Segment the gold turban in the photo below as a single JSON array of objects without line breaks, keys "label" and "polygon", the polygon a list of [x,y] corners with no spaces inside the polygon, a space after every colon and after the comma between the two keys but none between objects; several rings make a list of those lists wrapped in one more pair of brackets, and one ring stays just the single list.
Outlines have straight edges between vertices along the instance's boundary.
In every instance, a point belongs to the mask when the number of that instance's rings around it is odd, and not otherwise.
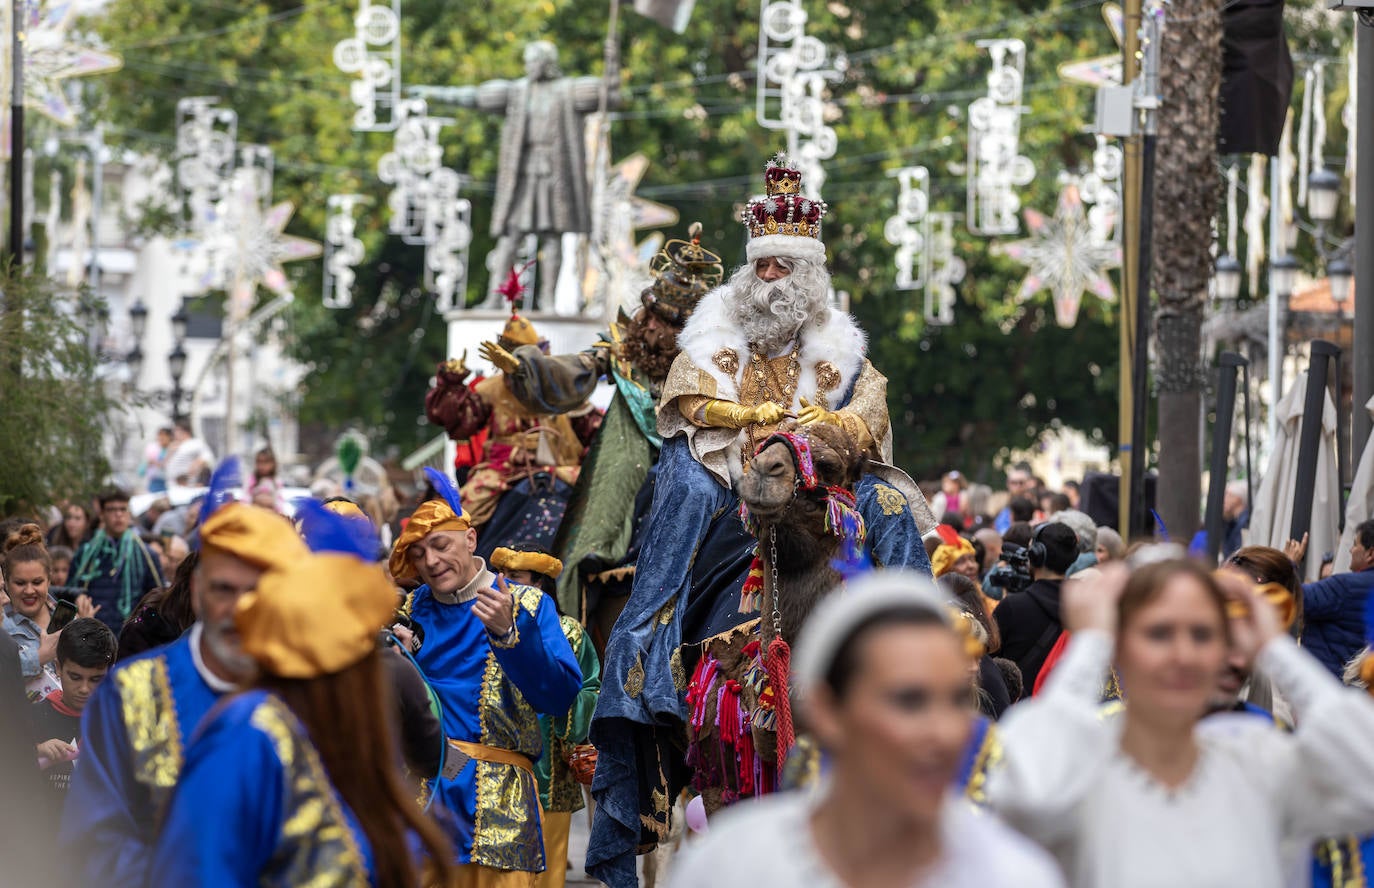
[{"label": "gold turban", "polygon": [[976,554],[972,543],[967,539],[960,537],[956,537],[957,543],[942,543],[936,550],[931,559],[933,574],[937,578],[951,571],[955,563],[963,556]]},{"label": "gold turban", "polygon": [[529,345],[538,345],[540,341],[539,336],[534,327],[526,318],[513,312],[499,337],[503,347],[511,348]]},{"label": "gold turban", "polygon": [[389,563],[389,567],[392,577],[399,580],[417,577],[417,572],[407,557],[410,546],[436,531],[448,531],[465,532],[471,528],[470,518],[466,512],[456,515],[448,503],[440,499],[427,501],[419,506],[407,522],[405,527],[395,543]]},{"label": "gold turban", "polygon": [[202,525],[199,532],[203,547],[222,551],[263,570],[283,568],[298,562],[309,555],[309,550],[288,519],[271,510],[242,503],[230,503],[216,510]]},{"label": "gold turban", "polygon": [[335,514],[350,518],[362,518],[370,520],[357,504],[349,500],[341,499],[324,503],[323,507],[327,510]]},{"label": "gold turban", "polygon": [[235,616],[243,650],[271,675],[305,680],[339,672],[357,663],[378,646],[377,637],[397,606],[397,592],[381,568],[350,555],[329,552],[309,555],[289,566],[265,572],[256,590],[240,599]]},{"label": "gold turban", "polygon": [[490,566],[498,570],[507,571],[528,570],[557,580],[563,569],[562,561],[553,556],[542,553],[520,551],[504,547],[498,547],[493,552],[489,561]]}]

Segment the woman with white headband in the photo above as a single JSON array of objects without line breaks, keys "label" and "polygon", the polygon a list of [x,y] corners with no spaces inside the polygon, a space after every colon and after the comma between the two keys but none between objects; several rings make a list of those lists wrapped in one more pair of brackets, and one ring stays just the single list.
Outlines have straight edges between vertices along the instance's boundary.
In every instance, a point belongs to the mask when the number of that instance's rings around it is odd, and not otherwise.
[{"label": "woman with white headband", "polygon": [[965,640],[954,627],[950,611],[928,578],[907,572],[889,571],[865,576],[825,599],[804,625],[793,660],[794,693],[808,729],[828,756],[828,776],[816,791],[786,793],[737,805],[712,822],[707,836],[686,852],[672,874],[672,888],[715,886],[804,885],[808,888],[940,886],[946,888],[1010,883],[1027,888],[1061,888],[1063,882],[1048,856],[986,814],[977,814],[950,789],[965,753],[977,708]]}]

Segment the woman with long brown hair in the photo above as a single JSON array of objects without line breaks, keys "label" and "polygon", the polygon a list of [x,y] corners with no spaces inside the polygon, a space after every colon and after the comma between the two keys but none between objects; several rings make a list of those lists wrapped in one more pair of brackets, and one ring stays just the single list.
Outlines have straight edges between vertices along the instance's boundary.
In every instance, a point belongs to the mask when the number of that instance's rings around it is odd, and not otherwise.
[{"label": "woman with long brown hair", "polygon": [[[1320,836],[1374,831],[1374,748],[1366,740],[1374,731],[1374,699],[1345,689],[1287,636],[1274,609],[1257,592],[1249,576],[1228,571],[1215,576],[1192,561],[1168,560],[1149,564],[1128,575],[1125,568],[1109,564],[1094,583],[1072,582],[1065,587],[1062,612],[1073,639],[1039,697],[1013,708],[1000,725],[1005,759],[988,784],[990,805],[1058,856],[1073,888],[1143,888],[1157,886],[1278,888],[1285,884],[1285,850]],[[1227,653],[1234,648],[1258,663],[1295,707],[1300,727],[1290,735],[1251,715],[1207,715]],[[1125,693],[1121,717],[1103,719],[1097,707],[1102,680],[1113,663]]]},{"label": "woman with long brown hair", "polygon": [[403,789],[376,634],[395,609],[394,589],[380,568],[348,553],[316,553],[285,569],[268,571],[238,605],[236,619],[243,650],[254,658],[261,672],[255,688],[230,699],[208,715],[190,748],[158,842],[151,884],[244,885],[320,884],[406,888],[452,882],[452,852],[442,834]]},{"label": "woman with long brown hair", "polygon": [[[21,668],[26,684],[26,691],[31,701],[39,701],[60,687],[55,665],[56,653],[61,627],[51,624],[57,603],[50,593],[51,562],[40,525],[24,524],[2,541],[3,557],[0,561],[8,603],[4,619],[4,629],[19,646]],[[89,596],[82,595],[77,598],[75,616],[93,617],[99,608],[92,605]]]}]

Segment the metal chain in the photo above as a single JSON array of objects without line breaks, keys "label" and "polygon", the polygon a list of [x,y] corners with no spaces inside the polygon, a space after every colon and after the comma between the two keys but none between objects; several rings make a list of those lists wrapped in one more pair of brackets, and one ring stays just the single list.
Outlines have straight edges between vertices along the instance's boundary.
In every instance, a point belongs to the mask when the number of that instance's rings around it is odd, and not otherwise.
[{"label": "metal chain", "polygon": [[772,613],[772,623],[775,637],[781,637],[781,616],[778,595],[778,573],[776,543],[776,525],[769,525],[769,561],[771,585]]}]

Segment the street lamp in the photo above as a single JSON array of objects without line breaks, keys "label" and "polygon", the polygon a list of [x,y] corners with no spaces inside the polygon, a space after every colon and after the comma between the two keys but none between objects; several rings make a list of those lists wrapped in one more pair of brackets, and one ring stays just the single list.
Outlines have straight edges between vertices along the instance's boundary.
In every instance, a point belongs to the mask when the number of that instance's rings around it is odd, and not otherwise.
[{"label": "street lamp", "polygon": [[189,320],[189,315],[186,308],[184,299],[179,306],[177,312],[172,315],[171,321],[174,340],[179,344],[184,340],[187,332]]},{"label": "street lamp", "polygon": [[1334,303],[1343,310],[1343,306],[1349,297],[1353,278],[1353,268],[1350,263],[1341,258],[1334,258],[1326,265],[1331,297]]},{"label": "street lamp", "polygon": [[1242,268],[1239,262],[1233,257],[1229,255],[1221,255],[1216,263],[1214,272],[1217,298],[1224,303],[1233,303],[1238,297],[1241,284]]},{"label": "street lamp", "polygon": [[126,356],[126,361],[129,371],[129,385],[135,388],[141,372],[144,356],[140,346],[136,343],[133,348]]},{"label": "street lamp", "polygon": [[1271,292],[1278,295],[1285,301],[1292,294],[1300,264],[1290,255],[1285,254],[1272,261],[1269,270],[1269,280]]},{"label": "street lamp", "polygon": [[175,388],[179,389],[186,365],[187,355],[179,340],[168,356],[168,366]]},{"label": "street lamp", "polygon": [[1308,211],[1314,222],[1324,227],[1335,219],[1339,201],[1341,178],[1336,174],[1324,168],[1315,171],[1308,177]]},{"label": "street lamp", "polygon": [[129,316],[133,338],[137,341],[141,341],[145,332],[148,313],[148,309],[140,297],[129,309]]}]

